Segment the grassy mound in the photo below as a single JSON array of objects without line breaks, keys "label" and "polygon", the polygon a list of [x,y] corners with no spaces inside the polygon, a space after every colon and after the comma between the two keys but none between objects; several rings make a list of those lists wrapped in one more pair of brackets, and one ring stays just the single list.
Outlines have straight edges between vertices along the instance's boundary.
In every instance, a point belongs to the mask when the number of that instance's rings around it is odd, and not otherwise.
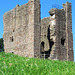
[{"label": "grassy mound", "polygon": [[0,55],[0,75],[75,75],[75,63],[74,62],[66,61],[60,61],[46,60],[41,59],[27,58],[20,56],[9,53],[7,53],[1,52]]}]

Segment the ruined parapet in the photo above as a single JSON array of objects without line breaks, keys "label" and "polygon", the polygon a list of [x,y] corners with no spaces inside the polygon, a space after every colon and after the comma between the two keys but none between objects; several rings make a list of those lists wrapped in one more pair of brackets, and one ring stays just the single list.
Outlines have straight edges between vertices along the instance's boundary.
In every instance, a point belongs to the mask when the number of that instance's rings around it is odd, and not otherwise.
[{"label": "ruined parapet", "polygon": [[49,12],[49,13],[51,16],[55,14],[58,9],[56,8],[52,8]]}]

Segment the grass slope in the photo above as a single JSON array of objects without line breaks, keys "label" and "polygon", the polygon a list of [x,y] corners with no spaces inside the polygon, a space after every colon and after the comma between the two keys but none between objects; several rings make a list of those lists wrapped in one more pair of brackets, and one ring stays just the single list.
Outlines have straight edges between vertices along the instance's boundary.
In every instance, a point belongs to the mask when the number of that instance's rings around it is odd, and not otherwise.
[{"label": "grass slope", "polygon": [[0,53],[0,75],[75,75],[75,63],[74,62],[66,61],[60,61],[46,60],[41,59],[27,58],[20,56],[9,53],[5,53],[4,52]]}]

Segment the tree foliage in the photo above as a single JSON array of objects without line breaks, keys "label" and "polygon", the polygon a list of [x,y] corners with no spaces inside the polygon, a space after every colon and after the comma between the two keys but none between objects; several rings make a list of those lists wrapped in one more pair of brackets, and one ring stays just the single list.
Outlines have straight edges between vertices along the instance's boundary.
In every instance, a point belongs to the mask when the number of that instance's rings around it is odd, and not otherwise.
[{"label": "tree foliage", "polygon": [[0,51],[4,51],[4,47],[3,38],[1,38],[0,41]]}]

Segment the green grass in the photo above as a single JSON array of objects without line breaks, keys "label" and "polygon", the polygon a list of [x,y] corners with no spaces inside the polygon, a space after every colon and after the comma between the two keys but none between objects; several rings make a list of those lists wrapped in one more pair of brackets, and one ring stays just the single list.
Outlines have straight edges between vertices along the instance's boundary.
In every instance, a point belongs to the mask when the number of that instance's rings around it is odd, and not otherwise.
[{"label": "green grass", "polygon": [[0,75],[75,75],[75,63],[74,62],[66,61],[60,61],[46,60],[41,59],[27,58],[20,56],[9,53],[5,53],[4,52],[0,53]]}]

